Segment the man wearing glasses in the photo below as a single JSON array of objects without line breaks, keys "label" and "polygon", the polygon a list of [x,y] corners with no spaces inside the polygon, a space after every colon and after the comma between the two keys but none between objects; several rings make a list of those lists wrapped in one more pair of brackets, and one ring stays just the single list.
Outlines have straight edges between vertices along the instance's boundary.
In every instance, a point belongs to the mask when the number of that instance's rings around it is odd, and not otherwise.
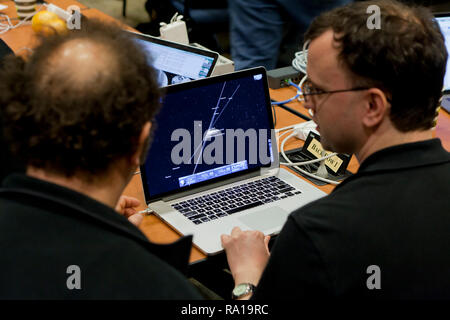
[{"label": "man wearing glasses", "polygon": [[[439,139],[431,138],[442,88],[447,56],[443,37],[430,12],[423,8],[414,8],[392,1],[356,2],[323,14],[314,20],[304,38],[310,41],[307,68],[308,79],[302,87],[306,108],[311,110],[325,149],[341,153],[354,154],[360,163],[358,172],[339,185],[330,195],[307,205],[292,213],[275,242],[269,257],[268,238],[258,231],[245,231],[235,228],[230,235],[222,235],[222,241],[235,282],[235,297],[241,299],[288,299],[325,297],[350,298],[450,298],[450,217],[449,213],[450,175],[450,155],[443,148]],[[366,8],[370,5],[377,5],[380,9],[381,29],[368,29]]]}]

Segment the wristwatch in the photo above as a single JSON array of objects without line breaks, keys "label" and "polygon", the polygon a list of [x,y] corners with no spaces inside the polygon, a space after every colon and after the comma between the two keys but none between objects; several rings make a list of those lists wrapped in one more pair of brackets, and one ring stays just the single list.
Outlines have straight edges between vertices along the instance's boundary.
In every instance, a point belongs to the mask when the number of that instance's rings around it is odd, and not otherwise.
[{"label": "wristwatch", "polygon": [[238,299],[249,294],[254,292],[256,288],[255,285],[254,285],[250,283],[241,283],[236,286],[235,287],[232,292],[232,299]]}]

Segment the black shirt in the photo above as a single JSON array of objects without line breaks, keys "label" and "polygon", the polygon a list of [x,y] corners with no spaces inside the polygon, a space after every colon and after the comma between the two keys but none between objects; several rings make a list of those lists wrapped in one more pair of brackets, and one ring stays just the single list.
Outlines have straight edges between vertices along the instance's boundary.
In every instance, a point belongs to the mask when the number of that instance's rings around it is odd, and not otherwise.
[{"label": "black shirt", "polygon": [[[4,127],[2,114],[3,110],[1,109],[5,106],[0,105],[0,146],[1,150],[0,155],[0,182],[9,174],[13,172],[25,172],[25,166],[22,161],[18,159],[11,154],[9,144],[7,144],[4,138],[3,129]],[[3,64],[2,65],[3,58],[10,54],[13,54],[13,52],[0,38],[0,73],[2,72]]]},{"label": "black shirt", "polygon": [[254,295],[253,299],[287,299],[328,297],[351,298],[450,298],[450,154],[441,147],[440,139],[389,147],[373,154],[362,163],[357,173],[336,187],[330,195],[309,204],[292,213],[274,244],[269,261]]},{"label": "black shirt", "polygon": [[1,39],[0,40],[0,61],[5,56],[9,54],[12,54],[13,52],[5,42]]},{"label": "black shirt", "polygon": [[23,161],[12,155],[9,144],[5,141],[3,133],[3,126],[2,113],[1,115],[2,110],[0,110],[0,151],[1,149],[0,156],[0,184],[6,176],[14,172],[21,173],[25,172],[25,165]]},{"label": "black shirt", "polygon": [[[172,245],[158,245],[150,243],[144,235],[125,218],[110,208],[88,197],[69,189],[23,175],[16,174],[5,178],[4,188],[0,190],[0,299],[198,299],[202,297],[180,272],[157,256],[166,255],[165,258],[178,268],[186,270],[191,246],[191,239],[183,239]],[[79,267],[81,289],[68,289],[77,284],[76,271],[69,266]]]}]

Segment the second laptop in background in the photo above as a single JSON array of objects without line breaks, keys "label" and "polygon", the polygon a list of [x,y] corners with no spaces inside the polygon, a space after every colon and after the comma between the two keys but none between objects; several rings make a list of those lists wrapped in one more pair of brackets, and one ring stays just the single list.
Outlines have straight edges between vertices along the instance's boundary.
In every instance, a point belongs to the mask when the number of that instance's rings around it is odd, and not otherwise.
[{"label": "second laptop in background", "polygon": [[205,78],[211,76],[218,59],[218,53],[211,51],[160,39],[152,36],[125,31],[131,35],[135,40],[137,44],[141,46],[148,56],[149,62],[156,70],[158,74],[158,82],[161,87],[184,82]]}]

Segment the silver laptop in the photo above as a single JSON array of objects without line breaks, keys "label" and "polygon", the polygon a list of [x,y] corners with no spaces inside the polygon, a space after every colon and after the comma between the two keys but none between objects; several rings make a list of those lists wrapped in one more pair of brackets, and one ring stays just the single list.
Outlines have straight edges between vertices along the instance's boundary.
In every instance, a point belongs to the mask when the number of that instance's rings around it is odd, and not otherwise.
[{"label": "silver laptop", "polygon": [[161,87],[208,77],[211,75],[218,60],[218,53],[191,46],[181,44],[169,41],[143,34],[136,33],[129,31],[125,31],[131,36],[138,45],[142,47],[148,58],[148,62],[155,68],[158,76],[158,82]]},{"label": "silver laptop", "polygon": [[256,68],[167,87],[161,110],[157,116],[154,137],[146,162],[141,167],[141,174],[146,201],[150,209],[182,235],[193,234],[193,244],[206,254],[212,255],[222,251],[220,234],[229,234],[235,225],[244,230],[259,230],[268,235],[277,234],[292,211],[325,195],[325,193],[286,170],[279,168],[277,144],[274,134],[270,100],[265,68]]},{"label": "silver laptop", "polygon": [[[444,37],[445,41],[446,48],[448,53],[450,53],[450,13],[436,13],[435,18],[439,25],[442,33]],[[448,112],[450,112],[450,55],[447,60],[446,71],[444,78],[443,96],[442,97],[441,106]]]}]

